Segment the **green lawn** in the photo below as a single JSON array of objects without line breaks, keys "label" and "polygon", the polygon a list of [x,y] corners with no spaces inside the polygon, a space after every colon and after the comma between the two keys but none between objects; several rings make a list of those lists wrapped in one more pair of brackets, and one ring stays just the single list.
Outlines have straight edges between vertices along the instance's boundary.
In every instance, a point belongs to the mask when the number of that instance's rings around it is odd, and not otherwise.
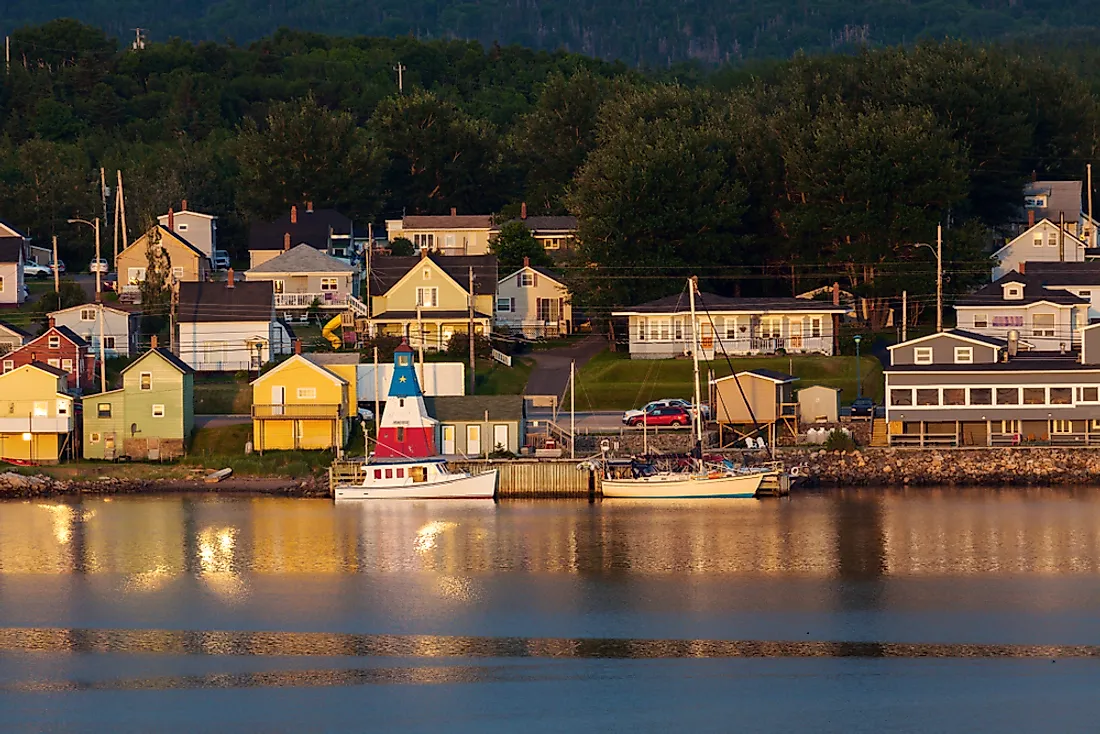
[{"label": "green lawn", "polygon": [[476,365],[476,393],[482,395],[516,395],[523,394],[534,365],[533,360],[519,357],[513,357],[513,366],[509,367],[492,360],[477,360]]},{"label": "green lawn", "polygon": [[[252,423],[204,428],[196,430],[187,456],[181,460],[181,465],[197,465],[212,469],[232,467],[235,474],[240,475],[304,477],[325,469],[330,465],[334,457],[331,451],[267,451],[262,456],[257,453],[244,454],[245,443],[252,439]],[[353,434],[350,446],[362,448],[362,438]]]},{"label": "green lawn", "polygon": [[[604,351],[595,357],[580,369],[577,376],[577,408],[588,410],[616,410],[636,407],[656,398],[680,397],[690,399],[692,392],[692,363],[690,359],[656,360],[631,360],[626,352],[611,353]],[[732,359],[733,368],[737,371],[762,368],[788,373],[800,378],[795,389],[812,385],[826,385],[841,388],[842,403],[850,403],[856,396],[856,357],[827,357],[816,355],[777,357],[753,357]],[[881,364],[874,357],[862,356],[860,362],[864,394],[881,402],[884,387]],[[705,400],[707,369],[713,369],[716,378],[731,374],[724,360],[700,364],[702,388]]]},{"label": "green lawn", "polygon": [[251,414],[252,391],[247,378],[241,378],[217,376],[197,376],[194,385],[194,410],[196,414]]}]

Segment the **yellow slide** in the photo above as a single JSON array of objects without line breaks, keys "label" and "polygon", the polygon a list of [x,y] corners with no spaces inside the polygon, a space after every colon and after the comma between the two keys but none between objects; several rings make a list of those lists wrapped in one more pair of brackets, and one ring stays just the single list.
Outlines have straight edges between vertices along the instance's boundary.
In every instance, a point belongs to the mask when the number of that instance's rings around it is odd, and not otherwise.
[{"label": "yellow slide", "polygon": [[342,321],[342,315],[337,315],[324,325],[321,335],[332,344],[333,349],[339,349],[342,344],[341,338],[337,336],[333,333],[335,329],[341,325]]}]

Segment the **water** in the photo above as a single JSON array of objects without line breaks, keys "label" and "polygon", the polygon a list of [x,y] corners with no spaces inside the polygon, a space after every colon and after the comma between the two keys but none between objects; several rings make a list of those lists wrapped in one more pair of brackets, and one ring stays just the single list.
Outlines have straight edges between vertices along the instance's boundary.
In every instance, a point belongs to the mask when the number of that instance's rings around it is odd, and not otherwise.
[{"label": "water", "polygon": [[1100,701],[1100,490],[969,490],[813,493],[785,501],[543,503],[368,503],[339,505],[320,500],[175,496],[0,503],[0,730],[270,731],[343,730],[440,732],[663,731],[682,728],[703,731],[1095,731]]}]

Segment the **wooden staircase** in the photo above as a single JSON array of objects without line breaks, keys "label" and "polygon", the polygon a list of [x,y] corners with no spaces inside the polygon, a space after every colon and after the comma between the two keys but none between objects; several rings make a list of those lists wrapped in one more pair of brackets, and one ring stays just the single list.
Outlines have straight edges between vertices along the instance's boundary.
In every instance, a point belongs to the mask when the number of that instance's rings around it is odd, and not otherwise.
[{"label": "wooden staircase", "polygon": [[889,445],[888,430],[887,420],[884,418],[873,418],[871,426],[870,447],[885,447]]}]

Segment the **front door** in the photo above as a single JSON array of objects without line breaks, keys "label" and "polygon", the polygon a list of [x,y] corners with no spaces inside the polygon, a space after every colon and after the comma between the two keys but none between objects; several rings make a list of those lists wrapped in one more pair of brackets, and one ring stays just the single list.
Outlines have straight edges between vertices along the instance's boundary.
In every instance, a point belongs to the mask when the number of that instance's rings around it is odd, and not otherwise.
[{"label": "front door", "polygon": [[802,350],[803,346],[802,325],[801,321],[794,320],[789,323],[790,348]]},{"label": "front door", "polygon": [[509,447],[508,424],[495,424],[493,427],[493,449],[495,450],[499,447],[501,450],[508,451]]},{"label": "front door", "polygon": [[455,449],[456,427],[453,425],[444,425],[441,427],[442,435],[442,453],[445,455],[453,455],[456,453]]},{"label": "front door", "polygon": [[714,348],[714,338],[712,326],[708,323],[702,323],[700,330],[700,347],[703,352],[712,352]]},{"label": "front door", "polygon": [[278,385],[272,387],[272,415],[283,415],[283,405],[285,402],[285,396],[286,390],[285,386]]},{"label": "front door", "polygon": [[466,429],[466,456],[478,456],[481,452],[481,425],[468,425]]}]

